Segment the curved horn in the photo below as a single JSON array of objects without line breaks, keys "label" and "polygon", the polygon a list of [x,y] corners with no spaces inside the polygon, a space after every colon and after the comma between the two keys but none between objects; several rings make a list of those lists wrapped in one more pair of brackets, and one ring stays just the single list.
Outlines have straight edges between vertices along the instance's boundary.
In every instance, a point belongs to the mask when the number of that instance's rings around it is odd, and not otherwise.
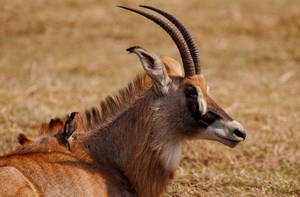
[{"label": "curved horn", "polygon": [[122,6],[116,6],[131,11],[132,11],[141,15],[149,19],[157,24],[165,30],[171,37],[175,43],[180,53],[184,68],[185,74],[186,77],[195,75],[195,70],[192,58],[184,40],[178,32],[178,31],[161,19],[154,15],[140,10],[135,9]]},{"label": "curved horn", "polygon": [[201,68],[199,56],[197,47],[191,35],[188,31],[187,29],[177,18],[170,14],[166,12],[156,8],[149,6],[144,5],[140,5],[140,7],[146,8],[154,11],[160,14],[165,17],[170,21],[176,26],[183,36],[187,44],[193,60],[195,66],[196,74],[201,74]]}]

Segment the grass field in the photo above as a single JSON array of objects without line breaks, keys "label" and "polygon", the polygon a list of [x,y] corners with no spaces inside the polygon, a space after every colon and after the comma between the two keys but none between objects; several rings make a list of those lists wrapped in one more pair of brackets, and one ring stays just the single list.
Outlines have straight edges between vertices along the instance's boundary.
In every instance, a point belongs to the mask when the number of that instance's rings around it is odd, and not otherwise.
[{"label": "grass field", "polygon": [[16,135],[21,132],[34,136],[40,124],[54,117],[61,116],[73,111],[80,111],[97,104],[100,100],[125,86],[138,73],[143,71],[136,56],[127,54],[125,49],[134,45],[139,45],[161,56],[170,56],[180,61],[176,47],[164,32],[152,23],[141,17],[119,9],[114,6],[120,4],[134,7],[143,2],[171,12],[181,19],[191,31],[198,44],[204,73],[210,86],[213,97],[230,115],[240,121],[247,130],[247,139],[233,150],[217,142],[199,141],[190,142],[185,146],[180,166],[176,173],[176,178],[168,188],[165,197],[196,196],[300,196],[300,4],[298,0],[286,0],[236,1],[230,0],[150,1],[142,1],[76,0],[5,0],[0,2],[0,155],[7,153],[17,146]]}]

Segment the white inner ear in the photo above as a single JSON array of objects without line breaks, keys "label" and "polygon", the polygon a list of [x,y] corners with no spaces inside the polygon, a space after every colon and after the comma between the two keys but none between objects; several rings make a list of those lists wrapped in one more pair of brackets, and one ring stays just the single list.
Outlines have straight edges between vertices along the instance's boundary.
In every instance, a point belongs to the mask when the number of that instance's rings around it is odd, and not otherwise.
[{"label": "white inner ear", "polygon": [[205,100],[201,89],[199,88],[201,87],[196,87],[198,95],[198,103],[199,107],[199,111],[203,116],[207,111],[207,104]]},{"label": "white inner ear", "polygon": [[168,92],[170,79],[167,74],[163,64],[160,59],[154,54],[150,53],[145,50],[141,48],[136,48],[132,51],[139,57],[144,69],[149,76],[154,80],[154,84],[156,87],[157,93],[161,95],[166,95]]}]

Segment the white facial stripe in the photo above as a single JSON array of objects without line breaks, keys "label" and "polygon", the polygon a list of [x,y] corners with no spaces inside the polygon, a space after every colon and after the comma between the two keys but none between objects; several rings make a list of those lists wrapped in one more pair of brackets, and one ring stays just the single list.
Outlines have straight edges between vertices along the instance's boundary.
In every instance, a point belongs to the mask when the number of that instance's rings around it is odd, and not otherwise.
[{"label": "white facial stripe", "polygon": [[196,88],[198,95],[198,100],[199,110],[203,116],[207,111],[207,104],[205,100],[202,92],[200,88],[201,87],[196,87]]}]

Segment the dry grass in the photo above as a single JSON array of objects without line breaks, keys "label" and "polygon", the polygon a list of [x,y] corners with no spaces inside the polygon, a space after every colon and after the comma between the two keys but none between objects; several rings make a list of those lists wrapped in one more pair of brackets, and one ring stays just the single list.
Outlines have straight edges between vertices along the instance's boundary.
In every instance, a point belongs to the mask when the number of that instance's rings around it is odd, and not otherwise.
[{"label": "dry grass", "polygon": [[[300,5],[298,0],[229,1],[217,0],[189,1],[167,0],[147,3],[168,10],[186,23],[199,44],[201,57],[206,77],[211,87],[215,100],[219,103],[234,117],[244,124],[248,132],[247,140],[233,150],[216,142],[196,141],[187,144],[176,178],[168,188],[165,196],[300,196],[300,26]],[[134,45],[140,45],[160,55],[167,55],[179,59],[177,51],[174,45],[165,33],[143,18],[115,8],[116,4],[135,6],[140,2],[81,0],[30,0],[24,1],[18,0],[0,1],[0,153],[5,154],[16,147],[16,136],[20,131],[34,136],[40,124],[56,116],[62,116],[72,111],[79,111],[96,104],[101,99],[122,87],[141,70],[140,64],[135,56],[127,55],[125,48]]]}]

